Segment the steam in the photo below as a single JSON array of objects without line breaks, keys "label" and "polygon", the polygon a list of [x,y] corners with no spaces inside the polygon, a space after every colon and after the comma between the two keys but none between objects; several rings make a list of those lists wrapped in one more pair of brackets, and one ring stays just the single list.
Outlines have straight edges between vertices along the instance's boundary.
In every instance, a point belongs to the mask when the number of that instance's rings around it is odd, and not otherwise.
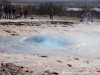
[{"label": "steam", "polygon": [[43,34],[27,36],[20,37],[22,36],[15,38],[16,37],[12,37],[6,38],[8,37],[3,38],[5,37],[0,37],[3,41],[0,41],[0,47],[5,49],[9,51],[7,52],[23,53],[35,54],[36,53],[48,54],[57,55],[76,55],[87,56],[91,56],[100,57],[100,26],[98,22],[92,23],[86,22],[88,23],[84,22],[86,23],[80,23],[76,25],[73,26],[75,27],[69,27],[69,31],[64,34],[58,34],[60,33],[55,34],[51,34],[47,33],[45,35],[43,31]]}]

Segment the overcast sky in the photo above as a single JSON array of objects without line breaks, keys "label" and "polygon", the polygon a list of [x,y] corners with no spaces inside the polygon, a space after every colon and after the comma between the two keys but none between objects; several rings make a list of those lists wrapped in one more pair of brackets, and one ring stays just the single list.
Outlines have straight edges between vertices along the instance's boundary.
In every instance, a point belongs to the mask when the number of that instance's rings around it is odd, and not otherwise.
[{"label": "overcast sky", "polygon": [[100,0],[11,0],[14,1],[100,1]]}]

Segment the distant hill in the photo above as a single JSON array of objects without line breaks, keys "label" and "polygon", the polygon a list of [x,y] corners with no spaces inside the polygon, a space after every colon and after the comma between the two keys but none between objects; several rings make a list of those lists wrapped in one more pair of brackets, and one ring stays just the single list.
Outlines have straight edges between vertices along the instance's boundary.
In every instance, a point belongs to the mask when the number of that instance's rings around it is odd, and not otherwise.
[{"label": "distant hill", "polygon": [[48,2],[46,1],[52,2],[50,1],[55,2],[55,1],[58,2],[71,2],[69,1],[74,2],[78,1],[83,2],[100,2],[100,0],[10,0],[13,2]]},{"label": "distant hill", "polygon": [[91,6],[91,7],[95,6],[100,7],[100,0],[11,0],[12,3],[21,4],[32,4],[41,3],[48,2],[57,3],[61,3],[61,2],[67,5],[74,6],[74,7],[78,6],[79,7],[84,6],[88,5],[86,6]]}]

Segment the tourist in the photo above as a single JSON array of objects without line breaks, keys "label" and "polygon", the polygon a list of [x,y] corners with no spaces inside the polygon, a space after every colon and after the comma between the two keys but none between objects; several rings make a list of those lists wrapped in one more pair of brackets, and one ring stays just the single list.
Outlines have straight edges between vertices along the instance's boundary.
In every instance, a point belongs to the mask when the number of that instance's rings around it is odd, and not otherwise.
[{"label": "tourist", "polygon": [[16,10],[13,6],[12,9],[12,17],[13,19],[17,19],[16,14]]},{"label": "tourist", "polygon": [[8,19],[8,6],[5,6],[4,9],[5,17],[3,18]]},{"label": "tourist", "polygon": [[23,12],[21,10],[20,13],[19,12],[20,15],[20,19],[23,15]]},{"label": "tourist", "polygon": [[80,22],[83,22],[84,21],[85,13],[84,11],[81,11]]},{"label": "tourist", "polygon": [[91,12],[89,11],[91,10],[81,13],[80,22],[83,22],[85,20],[91,22],[93,22],[93,17]]},{"label": "tourist", "polygon": [[12,19],[12,10],[10,6],[8,6],[8,12],[9,18],[7,19]]},{"label": "tourist", "polygon": [[87,21],[93,22],[93,17],[91,12],[89,10],[86,15],[87,17]]},{"label": "tourist", "polygon": [[27,18],[28,12],[26,8],[24,11],[24,18]]},{"label": "tourist", "polygon": [[54,11],[52,7],[50,10],[50,20],[53,20]]}]

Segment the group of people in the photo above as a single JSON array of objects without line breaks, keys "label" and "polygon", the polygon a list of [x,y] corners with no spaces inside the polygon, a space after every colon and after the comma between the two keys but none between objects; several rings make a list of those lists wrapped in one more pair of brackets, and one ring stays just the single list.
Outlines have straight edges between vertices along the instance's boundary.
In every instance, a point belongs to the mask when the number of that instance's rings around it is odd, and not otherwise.
[{"label": "group of people", "polygon": [[[8,19],[17,19],[17,17],[16,10],[14,6],[5,6],[3,9],[3,13],[4,14],[0,13],[0,17],[3,16],[3,18]],[[82,22],[86,20],[86,21],[90,21],[93,22],[93,16],[91,12],[92,11],[87,11],[83,12],[82,10],[80,17],[80,22]],[[24,12],[21,8],[20,15],[21,18],[24,14],[24,18],[26,18],[28,13],[28,12],[25,8]],[[50,20],[53,20],[54,13],[54,9],[52,8],[50,8],[50,14],[49,12],[50,18]],[[2,10],[1,9],[1,11],[2,11]]]},{"label": "group of people", "polygon": [[[0,9],[0,18],[9,19],[17,19],[18,16],[17,11],[14,6],[6,6]],[[21,9],[21,11],[19,13],[19,17],[25,16],[23,17],[26,18],[28,13],[27,9],[23,9],[25,10]]]},{"label": "group of people", "polygon": [[3,15],[2,13],[3,18],[8,19],[17,19],[16,13],[16,9],[12,6],[13,7],[9,6],[5,6],[3,9]]},{"label": "group of people", "polygon": [[[86,11],[82,11],[80,15],[80,22],[88,21],[89,22],[93,22],[93,15],[90,10]],[[50,20],[53,20],[54,11],[52,7],[50,10]]]},{"label": "group of people", "polygon": [[84,10],[81,14],[80,18],[80,22],[82,22],[86,20],[87,21],[93,22],[93,13],[92,15],[91,11],[85,11],[84,13]]}]

